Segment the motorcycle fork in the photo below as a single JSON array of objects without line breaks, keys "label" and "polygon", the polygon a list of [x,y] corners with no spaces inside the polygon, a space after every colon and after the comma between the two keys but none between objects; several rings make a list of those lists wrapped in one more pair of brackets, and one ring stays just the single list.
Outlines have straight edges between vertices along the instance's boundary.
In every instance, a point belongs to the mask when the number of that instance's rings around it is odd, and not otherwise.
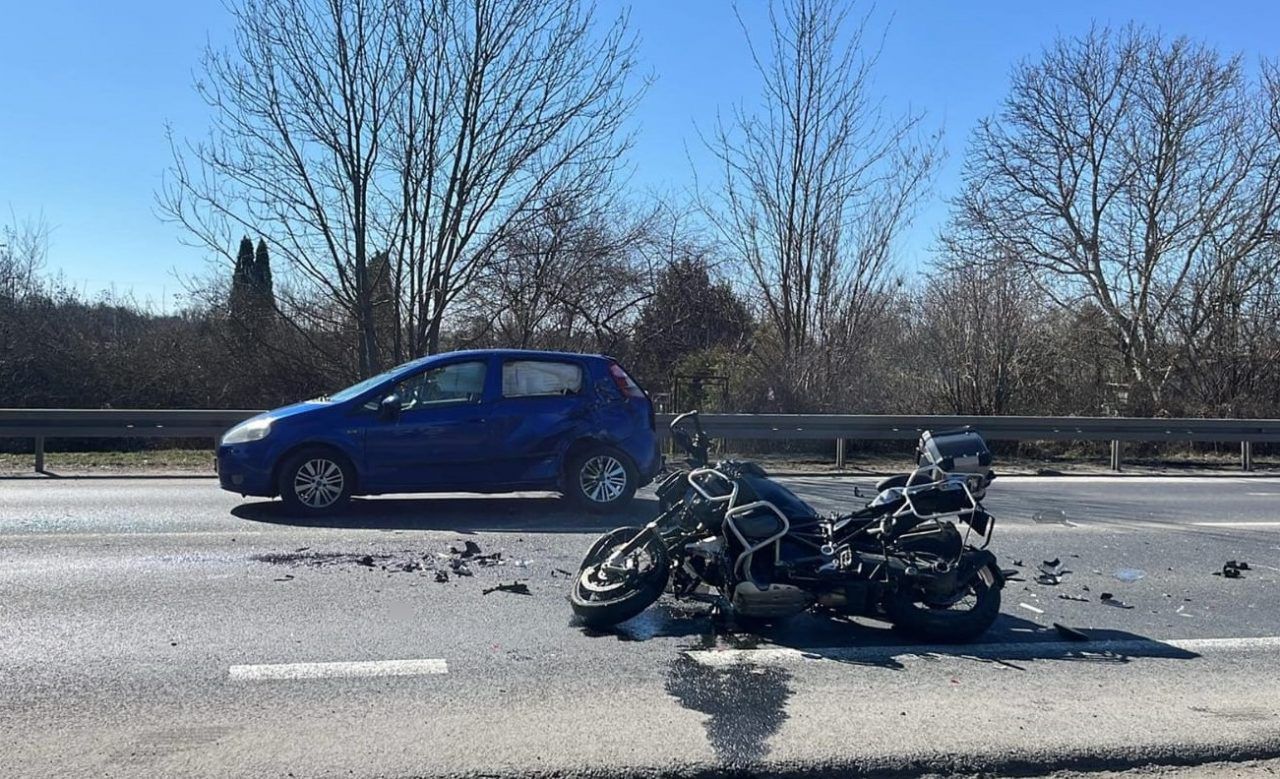
[{"label": "motorcycle fork", "polygon": [[647,543],[647,536],[652,533],[656,534],[661,542],[665,543],[657,529],[667,517],[670,511],[661,514],[656,518],[641,528],[634,538],[615,550],[610,556],[599,565],[601,569],[612,573],[625,574],[630,571],[624,563],[631,555]]}]

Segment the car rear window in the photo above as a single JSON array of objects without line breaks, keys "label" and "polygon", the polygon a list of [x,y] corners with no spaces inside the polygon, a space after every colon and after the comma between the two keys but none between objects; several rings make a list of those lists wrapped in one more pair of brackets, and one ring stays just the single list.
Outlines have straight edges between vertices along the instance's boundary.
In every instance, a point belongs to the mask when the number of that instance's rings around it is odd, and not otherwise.
[{"label": "car rear window", "polygon": [[576,394],[582,389],[583,373],[581,367],[573,363],[545,361],[510,361],[503,364],[503,397],[521,397],[556,396]]}]

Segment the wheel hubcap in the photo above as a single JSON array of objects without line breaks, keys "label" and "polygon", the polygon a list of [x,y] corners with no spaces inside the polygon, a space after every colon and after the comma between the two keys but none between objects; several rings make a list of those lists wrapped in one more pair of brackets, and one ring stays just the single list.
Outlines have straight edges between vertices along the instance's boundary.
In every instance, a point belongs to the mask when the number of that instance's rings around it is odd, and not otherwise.
[{"label": "wheel hubcap", "polygon": [[611,502],[622,496],[627,484],[627,472],[621,462],[609,455],[599,455],[586,461],[580,472],[580,486],[584,494],[593,501],[601,503]]},{"label": "wheel hubcap", "polygon": [[342,470],[335,462],[321,458],[305,461],[295,475],[294,486],[295,494],[302,503],[311,508],[325,508],[336,502],[344,490],[344,478]]}]

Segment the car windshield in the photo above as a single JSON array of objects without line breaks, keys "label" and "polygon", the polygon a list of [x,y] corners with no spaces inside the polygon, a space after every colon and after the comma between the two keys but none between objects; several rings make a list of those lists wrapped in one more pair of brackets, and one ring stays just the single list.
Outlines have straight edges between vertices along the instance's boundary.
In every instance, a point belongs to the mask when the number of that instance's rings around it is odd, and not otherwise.
[{"label": "car windshield", "polygon": [[315,399],[321,402],[344,402],[355,398],[372,389],[382,383],[387,382],[406,368],[419,363],[416,362],[406,363],[352,385],[335,393]]}]

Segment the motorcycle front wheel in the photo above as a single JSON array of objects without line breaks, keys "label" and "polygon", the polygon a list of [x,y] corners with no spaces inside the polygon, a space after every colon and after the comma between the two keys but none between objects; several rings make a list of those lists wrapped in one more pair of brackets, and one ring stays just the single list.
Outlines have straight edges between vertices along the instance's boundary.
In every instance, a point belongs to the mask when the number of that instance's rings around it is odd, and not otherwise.
[{"label": "motorcycle front wheel", "polygon": [[919,593],[903,592],[889,598],[885,605],[886,616],[895,627],[916,638],[933,643],[958,643],[972,641],[986,632],[998,617],[1001,603],[1000,574],[987,566],[979,570],[963,589],[945,602],[924,600]]},{"label": "motorcycle front wheel", "polygon": [[669,578],[670,558],[661,540],[650,532],[642,544],[620,561],[625,570],[620,572],[603,568],[603,564],[621,547],[633,540],[643,529],[636,527],[624,527],[610,532],[595,542],[584,558],[570,594],[570,601],[574,613],[585,626],[593,628],[606,628],[625,621],[639,614],[660,597]]}]

